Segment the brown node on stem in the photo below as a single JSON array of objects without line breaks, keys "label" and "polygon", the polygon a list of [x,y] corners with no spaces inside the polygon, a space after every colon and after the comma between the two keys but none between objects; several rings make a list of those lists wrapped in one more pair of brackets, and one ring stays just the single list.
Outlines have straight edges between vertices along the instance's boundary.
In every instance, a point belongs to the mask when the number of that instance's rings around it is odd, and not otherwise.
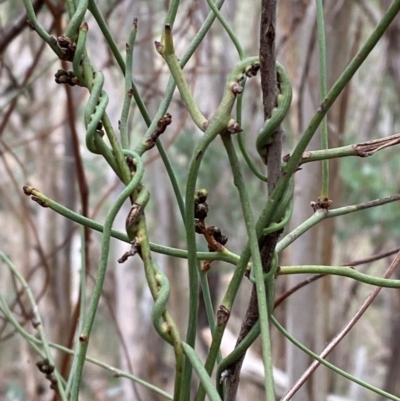
[{"label": "brown node on stem", "polygon": [[245,72],[246,76],[250,78],[256,76],[260,68],[260,63],[257,62],[251,65],[251,66],[247,68]]},{"label": "brown node on stem", "polygon": [[63,51],[64,53],[62,57],[63,60],[72,62],[75,52],[76,48],[76,44],[69,38],[66,36],[62,35],[57,37],[57,42],[59,46]]},{"label": "brown node on stem", "polygon": [[67,84],[71,86],[76,86],[74,85],[83,86],[76,76],[73,71],[69,71],[61,69],[59,69],[55,74],[55,82],[58,84]]},{"label": "brown node on stem", "polygon": [[164,46],[161,42],[157,41],[154,42],[156,49],[156,51],[160,54],[162,55],[163,49],[164,51]]},{"label": "brown node on stem", "polygon": [[233,84],[232,82],[231,89],[232,93],[235,95],[241,94],[243,92],[243,88],[239,83],[235,82]]},{"label": "brown node on stem", "polygon": [[124,263],[129,257],[133,257],[135,255],[139,252],[139,248],[135,242],[133,242],[129,251],[124,253],[118,260],[118,263]]},{"label": "brown node on stem", "polygon": [[39,198],[33,195],[32,194],[31,198],[34,202],[38,203],[41,207],[48,208],[49,206],[46,202]]},{"label": "brown node on stem", "polygon": [[23,190],[24,194],[28,196],[32,195],[32,192],[36,189],[30,186],[26,185],[24,187],[23,185]]},{"label": "brown node on stem", "polygon": [[159,136],[164,133],[168,125],[172,124],[172,116],[168,113],[166,113],[157,123],[157,127],[153,133],[151,135],[146,141],[147,148],[148,150],[154,147]]},{"label": "brown node on stem", "polygon": [[26,23],[31,30],[36,31],[36,29],[35,25],[31,20],[27,19],[26,22]]},{"label": "brown node on stem", "polygon": [[227,130],[229,134],[235,134],[239,132],[242,132],[243,130],[240,125],[237,121],[231,120],[228,125]]},{"label": "brown node on stem", "polygon": [[86,342],[86,343],[88,342],[88,338],[87,335],[81,334],[79,337],[79,341],[82,342]]},{"label": "brown node on stem", "polygon": [[228,321],[230,316],[230,312],[224,305],[220,305],[217,312],[217,324],[218,326],[225,325],[227,321]]},{"label": "brown node on stem", "polygon": [[331,205],[333,202],[333,201],[326,197],[322,198],[322,200],[319,196],[317,199],[317,201],[312,201],[310,204],[314,211],[315,212],[318,210],[322,209],[324,210],[328,210]]}]

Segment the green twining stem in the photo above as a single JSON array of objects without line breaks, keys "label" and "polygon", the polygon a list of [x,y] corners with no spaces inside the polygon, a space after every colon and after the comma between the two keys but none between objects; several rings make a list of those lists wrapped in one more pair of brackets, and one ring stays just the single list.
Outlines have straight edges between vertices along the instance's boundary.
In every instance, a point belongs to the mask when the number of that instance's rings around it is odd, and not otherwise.
[{"label": "green twining stem", "polygon": [[178,329],[173,319],[170,314],[166,309],[166,304],[168,300],[169,292],[169,282],[165,275],[152,260],[150,247],[149,243],[146,223],[144,213],[139,217],[137,233],[134,240],[139,249],[140,255],[143,261],[146,278],[150,291],[155,302],[153,307],[152,316],[153,323],[160,336],[174,347],[176,363],[175,368],[174,401],[179,401],[181,396],[182,386],[183,354],[182,343]]},{"label": "green twining stem", "polygon": [[279,92],[276,99],[277,106],[271,112],[271,116],[265,122],[263,127],[257,135],[256,146],[258,152],[262,159],[266,162],[267,148],[272,142],[273,136],[287,115],[290,108],[292,97],[292,88],[290,79],[284,67],[280,63],[276,62],[276,69],[279,79]]},{"label": "green twining stem", "polygon": [[161,42],[156,42],[156,51],[163,57],[167,64],[178,88],[182,99],[191,117],[200,130],[205,131],[208,123],[206,118],[203,115],[194,99],[180,65],[174,49],[171,26],[166,25],[163,34]]},{"label": "green twining stem", "polygon": [[65,32],[65,36],[69,37],[71,40],[75,40],[78,35],[78,31],[81,24],[83,20],[88,7],[88,0],[79,0],[78,4],[72,17],[66,28]]},{"label": "green twining stem", "polygon": [[[132,79],[132,88],[133,96],[141,114],[146,124],[149,128],[140,144],[135,148],[135,152],[141,155],[148,149],[147,141],[157,127],[157,123],[165,114],[172,99],[172,95],[175,87],[173,79],[171,79],[164,99],[161,103],[158,111],[152,121],[137,88]],[[105,38],[122,72],[125,74],[126,67],[122,56],[96,4],[95,0],[89,0],[89,8]],[[183,216],[184,204],[177,180],[170,161],[166,152],[161,142],[157,140],[156,145],[168,173],[180,210]],[[194,41],[195,45],[185,54],[189,54],[189,59],[210,27],[213,20],[208,18],[196,36],[197,40]],[[175,12],[172,10],[170,16],[173,21],[175,17]],[[171,11],[176,5],[175,0],[170,7]],[[223,1],[219,0],[221,5]]]},{"label": "green twining stem", "polygon": [[[18,279],[22,285],[28,297],[30,303],[32,307],[33,319],[33,325],[38,332],[43,346],[45,356],[48,360],[51,365],[54,366],[54,374],[57,381],[57,388],[60,395],[62,401],[67,401],[67,398],[61,376],[58,371],[55,367],[55,362],[50,349],[49,343],[45,334],[43,324],[36,301],[31,289],[21,273],[16,269],[14,265],[11,261],[4,253],[0,251],[0,257],[10,270],[13,275]],[[12,314],[7,305],[5,301],[3,306],[7,306],[7,315]]]},{"label": "green twining stem", "polygon": [[222,401],[219,395],[201,361],[192,347],[186,343],[182,341],[182,347],[192,366],[195,370],[200,380],[202,385],[205,389],[205,391],[209,397],[210,401]]},{"label": "green twining stem", "polygon": [[290,341],[296,346],[304,352],[325,366],[349,380],[353,381],[361,386],[374,392],[386,398],[396,401],[400,401],[400,398],[390,394],[357,378],[353,376],[341,369],[332,364],[310,350],[297,340],[280,324],[276,318],[272,314],[271,320],[277,329]]},{"label": "green twining stem", "polygon": [[216,374],[216,386],[220,395],[223,391],[223,384],[222,375],[224,371],[228,369],[230,365],[231,365],[242,356],[243,356],[248,349],[260,335],[260,322],[258,319],[246,336],[235,348],[227,357],[222,360],[218,367]]},{"label": "green twining stem", "polygon": [[[85,48],[88,27],[85,23],[80,26],[78,41],[73,62],[74,72],[82,83],[88,88],[90,95],[84,114],[85,125],[87,129],[86,138],[86,144],[89,150],[93,153],[102,155],[118,176],[126,185],[129,181],[130,173],[127,165],[125,162],[121,148],[118,142],[112,126],[106,113],[106,109],[108,102],[108,95],[103,91],[104,77],[102,73],[93,69],[89,62]],[[111,145],[112,152],[101,138],[99,126],[101,121]]]},{"label": "green twining stem", "polygon": [[293,199],[291,199],[283,217],[282,220],[276,223],[271,223],[267,228],[263,229],[262,233],[263,235],[267,235],[282,229],[287,225],[291,218],[293,211]]},{"label": "green twining stem", "polygon": [[[326,210],[317,210],[312,216],[277,243],[276,251],[278,254],[308,230],[319,222],[326,218],[339,216],[400,200],[400,194],[390,197],[376,200],[356,205],[352,205],[336,209]],[[260,322],[257,322],[248,334],[233,352],[229,355],[219,364],[217,374],[217,386],[219,386],[219,391],[222,391],[222,385],[220,381],[221,374],[235,361],[243,355],[260,334]],[[366,275],[358,272],[349,268],[340,267],[340,270],[333,266],[331,270],[324,270],[324,274],[334,274],[343,275],[373,285],[392,288],[397,288],[399,282],[395,280],[389,280]],[[282,274],[300,273],[310,273],[311,269],[307,270],[308,266],[301,266],[295,271],[289,272],[290,267],[285,267]],[[247,246],[234,272],[243,270],[243,260],[247,260],[249,254]],[[229,305],[230,299],[234,297],[228,295],[237,288],[230,284],[222,305]],[[315,265],[311,271],[316,272]],[[232,282],[237,282],[232,279]]]},{"label": "green twining stem", "polygon": [[166,310],[166,305],[169,298],[170,292],[170,286],[169,281],[165,275],[157,265],[153,264],[154,275],[158,288],[158,294],[157,294],[152,312],[152,322],[158,333],[165,341],[173,345],[173,341],[169,332],[169,328],[164,325],[165,317],[164,317]]},{"label": "green twining stem", "polygon": [[[268,178],[258,170],[247,151],[244,138],[245,134],[242,130],[242,132],[238,132],[237,137],[239,148],[249,168],[254,175],[262,181],[268,182]],[[243,99],[244,93],[242,93],[237,97],[236,108],[236,115],[237,121],[241,127],[242,125],[242,109]],[[246,82],[245,78],[241,84],[244,92]]]},{"label": "green twining stem", "polygon": [[120,119],[120,126],[121,144],[123,149],[129,149],[129,136],[127,127],[128,121],[129,111],[131,102],[132,94],[132,73],[133,57],[134,43],[136,38],[137,28],[137,20],[135,19],[132,26],[128,41],[126,45],[126,57],[125,80],[125,94],[124,99],[123,106]]},{"label": "green twining stem", "polygon": [[88,28],[87,24],[83,24],[80,28],[74,56],[73,61],[73,70],[75,75],[83,85],[85,81],[83,74],[83,70],[81,66],[82,61],[86,54],[86,42],[87,38]]},{"label": "green twining stem", "polygon": [[[123,152],[115,134],[114,130],[105,110],[108,102],[108,95],[103,91],[104,77],[102,73],[94,69],[90,64],[86,55],[76,51],[75,56],[82,60],[83,74],[85,80],[84,82],[90,92],[89,100],[84,113],[86,127],[87,125],[86,142],[89,149],[95,153],[101,153],[122,181],[127,185],[130,179],[130,172],[124,158]],[[105,144],[99,134],[99,123],[101,122],[111,145],[112,151]],[[87,29],[84,23],[80,29]]]},{"label": "green twining stem", "polygon": [[[6,300],[0,292],[0,310],[9,324],[11,324],[32,347],[35,351],[40,357],[42,359],[46,358],[46,354],[37,344],[43,346],[43,342],[32,335],[26,332],[19,324],[17,320],[14,316],[12,311],[10,310]],[[49,342],[49,346],[52,346],[52,343]]]},{"label": "green twining stem", "polygon": [[80,341],[78,346],[77,357],[77,362],[74,381],[72,388],[71,401],[78,401],[79,397],[79,392],[88,345],[89,340],[101,294],[105,277],[109,254],[112,224],[118,212],[127,198],[131,195],[139,184],[143,176],[143,164],[140,156],[133,152],[129,151],[124,151],[135,159],[136,166],[136,170],[135,174],[130,182],[127,186],[121,193],[107,215],[104,227],[101,251],[101,258],[95,282],[95,285],[92,297],[90,301],[87,317],[83,330],[79,337]]},{"label": "green twining stem", "polygon": [[[214,115],[210,120],[208,127],[195,149],[190,165],[187,182],[185,202],[186,207],[185,214],[185,220],[188,251],[189,283],[189,316],[186,341],[190,346],[194,347],[196,334],[198,307],[198,297],[199,293],[198,284],[197,257],[194,215],[194,196],[196,185],[197,177],[203,156],[209,145],[217,136],[227,130],[231,119],[231,113],[236,96],[232,90],[232,85],[237,84],[241,81],[247,68],[249,68],[259,59],[256,57],[251,57],[239,62],[228,77],[222,100]],[[185,367],[183,384],[185,387],[182,394],[187,399],[190,389],[191,367],[185,363]]]}]

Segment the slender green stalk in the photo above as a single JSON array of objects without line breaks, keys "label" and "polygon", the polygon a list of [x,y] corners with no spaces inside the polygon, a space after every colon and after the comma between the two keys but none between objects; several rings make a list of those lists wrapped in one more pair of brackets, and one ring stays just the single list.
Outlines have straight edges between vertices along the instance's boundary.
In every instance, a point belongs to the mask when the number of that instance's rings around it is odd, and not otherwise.
[{"label": "slender green stalk", "polygon": [[[25,187],[28,193],[32,195],[44,203],[49,208],[63,216],[77,223],[99,232],[103,232],[104,226],[94,220],[90,219],[72,211],[51,199],[47,197],[36,189],[29,187]],[[197,252],[196,256],[198,260],[220,260],[235,265],[239,262],[239,256],[229,251],[225,248],[222,252]],[[161,245],[150,242],[150,249],[154,252],[179,258],[186,259],[188,254],[186,250],[179,249]],[[131,242],[126,233],[123,233],[115,230],[111,230],[111,236],[127,243]]]},{"label": "slender green stalk", "polygon": [[125,81],[125,93],[122,111],[120,120],[120,124],[121,146],[125,149],[129,149],[129,137],[127,127],[129,113],[131,100],[132,96],[132,71],[133,57],[134,43],[136,38],[137,28],[137,21],[138,20],[134,19],[128,41],[126,45],[126,58]]},{"label": "slender green stalk", "polygon": [[176,17],[180,3],[180,0],[172,0],[169,5],[167,14],[165,22],[165,25],[169,25],[172,27],[176,18]]},{"label": "slender green stalk", "polygon": [[278,322],[276,318],[272,314],[271,321],[275,326],[287,339],[304,352],[325,366],[349,380],[353,381],[363,387],[391,400],[400,401],[400,398],[390,394],[355,377],[341,369],[332,364],[310,350],[288,333],[286,329]]},{"label": "slender green stalk", "polygon": [[202,385],[205,389],[205,390],[211,401],[222,401],[208,374],[193,348],[186,343],[182,341],[182,346],[186,355],[188,358],[191,364],[195,370],[200,380]]},{"label": "slender green stalk", "polygon": [[184,223],[185,211],[185,207],[183,199],[175,173],[173,167],[169,158],[161,142],[162,141],[157,140],[156,145],[159,153],[163,161],[165,168],[170,179],[174,194],[177,201],[179,210]]},{"label": "slender green stalk", "polygon": [[[327,76],[326,53],[325,26],[324,28],[324,15],[323,0],[316,0],[317,18],[319,52],[320,72],[320,94],[321,102],[326,97],[327,91]],[[329,160],[322,160],[322,178],[321,199],[328,198],[329,188]],[[328,141],[328,131],[327,116],[325,115],[322,121],[321,132],[321,146],[323,150],[328,149],[329,146]]]},{"label": "slender green stalk", "polygon": [[[253,264],[252,268],[252,272],[254,271],[256,282],[257,301],[261,328],[262,352],[262,356],[265,374],[265,382],[266,400],[275,400],[271,344],[269,326],[269,314],[272,309],[274,295],[273,288],[275,279],[273,273],[265,284],[261,257],[258,242],[258,236],[255,228],[255,224],[247,189],[241,173],[239,160],[238,159],[230,136],[223,134],[222,139],[230,162],[235,184],[238,190],[241,202],[243,215],[249,240],[252,260]],[[266,284],[267,288],[268,295],[266,293]],[[273,270],[271,265],[270,270]]]},{"label": "slender green stalk", "polygon": [[206,118],[203,115],[194,99],[188,84],[181,68],[177,57],[175,53],[172,35],[172,30],[170,25],[166,25],[164,31],[163,30],[162,42],[156,42],[156,51],[162,56],[166,62],[178,88],[182,99],[193,121],[198,127],[200,130],[205,131],[208,123]]},{"label": "slender green stalk", "polygon": [[137,186],[139,185],[143,175],[143,164],[141,158],[133,152],[128,153],[135,158],[136,166],[136,173],[126,188],[121,193],[107,215],[104,227],[101,251],[101,256],[100,263],[97,274],[93,294],[90,303],[86,321],[82,332],[79,337],[78,358],[75,374],[75,379],[72,388],[71,401],[78,401],[80,385],[82,378],[83,371],[89,340],[101,294],[105,277],[109,254],[112,224],[118,212],[127,198],[132,195]]},{"label": "slender green stalk", "polygon": [[395,134],[390,136],[369,141],[325,150],[308,151],[303,154],[300,164],[303,164],[320,160],[344,157],[352,156],[365,157],[372,155],[378,151],[400,144],[400,134]]},{"label": "slender green stalk", "polygon": [[55,367],[55,363],[50,348],[49,343],[45,334],[43,324],[35,298],[28,284],[20,272],[16,269],[14,265],[11,261],[4,253],[0,251],[0,257],[10,270],[13,275],[18,279],[22,285],[28,297],[30,303],[32,307],[33,317],[34,315],[33,323],[34,327],[38,332],[43,346],[45,357],[54,368],[54,375],[56,379],[57,383],[57,389],[59,394],[62,401],[67,401],[67,397],[66,395],[64,386],[62,382],[61,377],[58,371]]},{"label": "slender green stalk", "polygon": [[342,276],[351,278],[364,283],[380,287],[389,288],[400,288],[400,280],[388,279],[376,277],[359,272],[351,267],[349,266],[332,266],[302,265],[300,266],[281,266],[277,274],[279,275],[298,274],[322,274],[326,275],[328,274]]},{"label": "slender green stalk", "polygon": [[283,239],[278,242],[276,249],[278,253],[280,252],[292,243],[303,234],[311,228],[321,221],[326,218],[330,218],[340,216],[374,207],[380,206],[400,200],[400,195],[394,195],[392,196],[367,202],[343,207],[329,210],[319,209],[308,219],[295,228],[293,231],[286,235]]},{"label": "slender green stalk", "polygon": [[85,233],[84,227],[81,227],[81,258],[80,281],[80,285],[79,298],[80,306],[78,328],[76,335],[76,344],[67,384],[66,389],[66,393],[68,397],[71,390],[74,378],[76,367],[78,360],[78,353],[79,335],[82,331],[86,321],[86,275],[87,271],[86,260]]}]

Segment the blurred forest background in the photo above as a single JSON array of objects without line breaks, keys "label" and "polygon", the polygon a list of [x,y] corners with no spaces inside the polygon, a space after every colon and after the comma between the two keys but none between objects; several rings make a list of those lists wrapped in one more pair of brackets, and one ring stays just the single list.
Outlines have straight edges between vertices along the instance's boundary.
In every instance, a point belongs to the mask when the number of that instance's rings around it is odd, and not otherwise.
[{"label": "blurred forest background", "polygon": [[[22,1],[3,0],[0,4],[0,249],[7,254],[29,283],[36,298],[50,340],[71,348],[76,324],[82,229],[76,224],[30,201],[21,188],[28,183],[67,207],[101,222],[123,187],[103,159],[90,153],[84,145],[83,107],[89,95],[85,89],[56,85],[53,75],[67,63],[60,61],[28,26]],[[132,258],[122,265],[116,261],[129,247],[123,242],[112,240],[112,256],[88,354],[110,366],[118,367],[171,393],[173,384],[173,351],[156,333],[149,317],[153,302],[147,288],[140,258]],[[400,114],[400,17],[396,19],[329,113],[330,147],[385,137],[399,132]],[[381,277],[399,246],[399,206],[395,203],[330,220],[313,228],[286,250],[280,264],[350,264],[361,260],[358,270]],[[319,106],[319,77],[315,3],[309,0],[278,1],[276,54],[291,78],[294,94],[290,116],[284,123],[284,154],[289,153]],[[400,291],[383,289],[374,303],[328,359],[358,377],[400,397]],[[274,313],[294,336],[317,352],[343,327],[371,291],[371,287],[342,277],[325,277],[290,296]],[[167,66],[153,46],[160,37],[168,2],[151,0],[101,0],[97,2],[120,50],[124,52],[133,18],[139,19],[132,74],[151,116],[155,114],[170,76]],[[333,208],[398,194],[400,162],[395,146],[366,159],[348,158],[331,161],[331,197]],[[325,6],[329,88],[334,82],[388,7],[388,0],[326,0]],[[237,52],[217,20],[183,71],[203,114],[209,117],[218,105],[228,72],[238,60]],[[0,400],[52,400],[47,380],[36,370],[36,354],[0,313]],[[209,190],[209,219],[229,236],[229,250],[240,253],[245,239],[245,229],[228,162],[219,140],[207,152],[197,186]],[[144,183],[152,195],[146,213],[152,242],[185,249],[183,226],[165,169],[155,148],[146,154]],[[191,120],[177,92],[168,110],[174,121],[161,138],[183,188],[194,144],[202,134]],[[162,396],[127,379],[113,377],[113,372],[91,363],[85,365],[82,400],[163,400]],[[107,110],[115,126],[120,115],[124,93],[124,80],[91,14],[86,19],[89,26],[88,47],[91,60],[105,75],[105,89],[111,98]],[[381,400],[378,396],[320,367],[293,399],[298,401]],[[228,0],[221,9],[248,55],[259,55],[260,1]],[[312,362],[273,329],[273,352],[278,396],[282,396]],[[186,261],[157,254],[153,255],[174,286],[168,306],[183,333],[187,322],[188,283]],[[311,201],[316,200],[320,190],[320,163],[309,163],[296,174],[295,207],[290,226],[295,227],[312,214]],[[181,55],[211,10],[205,0],[182,1],[174,28],[176,54]],[[247,82],[242,123],[247,147],[253,159],[263,167],[254,147],[256,135],[264,123],[260,84],[258,77]],[[259,342],[245,358],[238,400],[260,399],[263,389],[263,374]],[[4,264],[0,267],[0,289],[19,322],[32,333],[31,312],[24,295]],[[61,36],[65,22],[63,1],[32,0],[41,22],[52,35]],[[222,353],[232,351],[248,302],[251,284],[243,281],[228,327]],[[208,277],[216,306],[233,270],[231,266],[214,261]],[[101,235],[91,230],[85,256],[89,289],[97,267]],[[259,211],[265,202],[265,189],[246,167],[244,173],[254,210]],[[133,106],[129,124],[133,144],[147,131],[139,111]],[[205,353],[210,342],[205,312],[201,309],[197,351]],[[277,278],[277,296],[305,277],[284,276]],[[70,361],[63,352],[56,353],[56,364],[64,374]],[[118,216],[113,227],[123,232],[128,206]],[[320,149],[320,138],[316,136],[309,149]],[[207,250],[205,240],[199,240],[199,250]]]}]

